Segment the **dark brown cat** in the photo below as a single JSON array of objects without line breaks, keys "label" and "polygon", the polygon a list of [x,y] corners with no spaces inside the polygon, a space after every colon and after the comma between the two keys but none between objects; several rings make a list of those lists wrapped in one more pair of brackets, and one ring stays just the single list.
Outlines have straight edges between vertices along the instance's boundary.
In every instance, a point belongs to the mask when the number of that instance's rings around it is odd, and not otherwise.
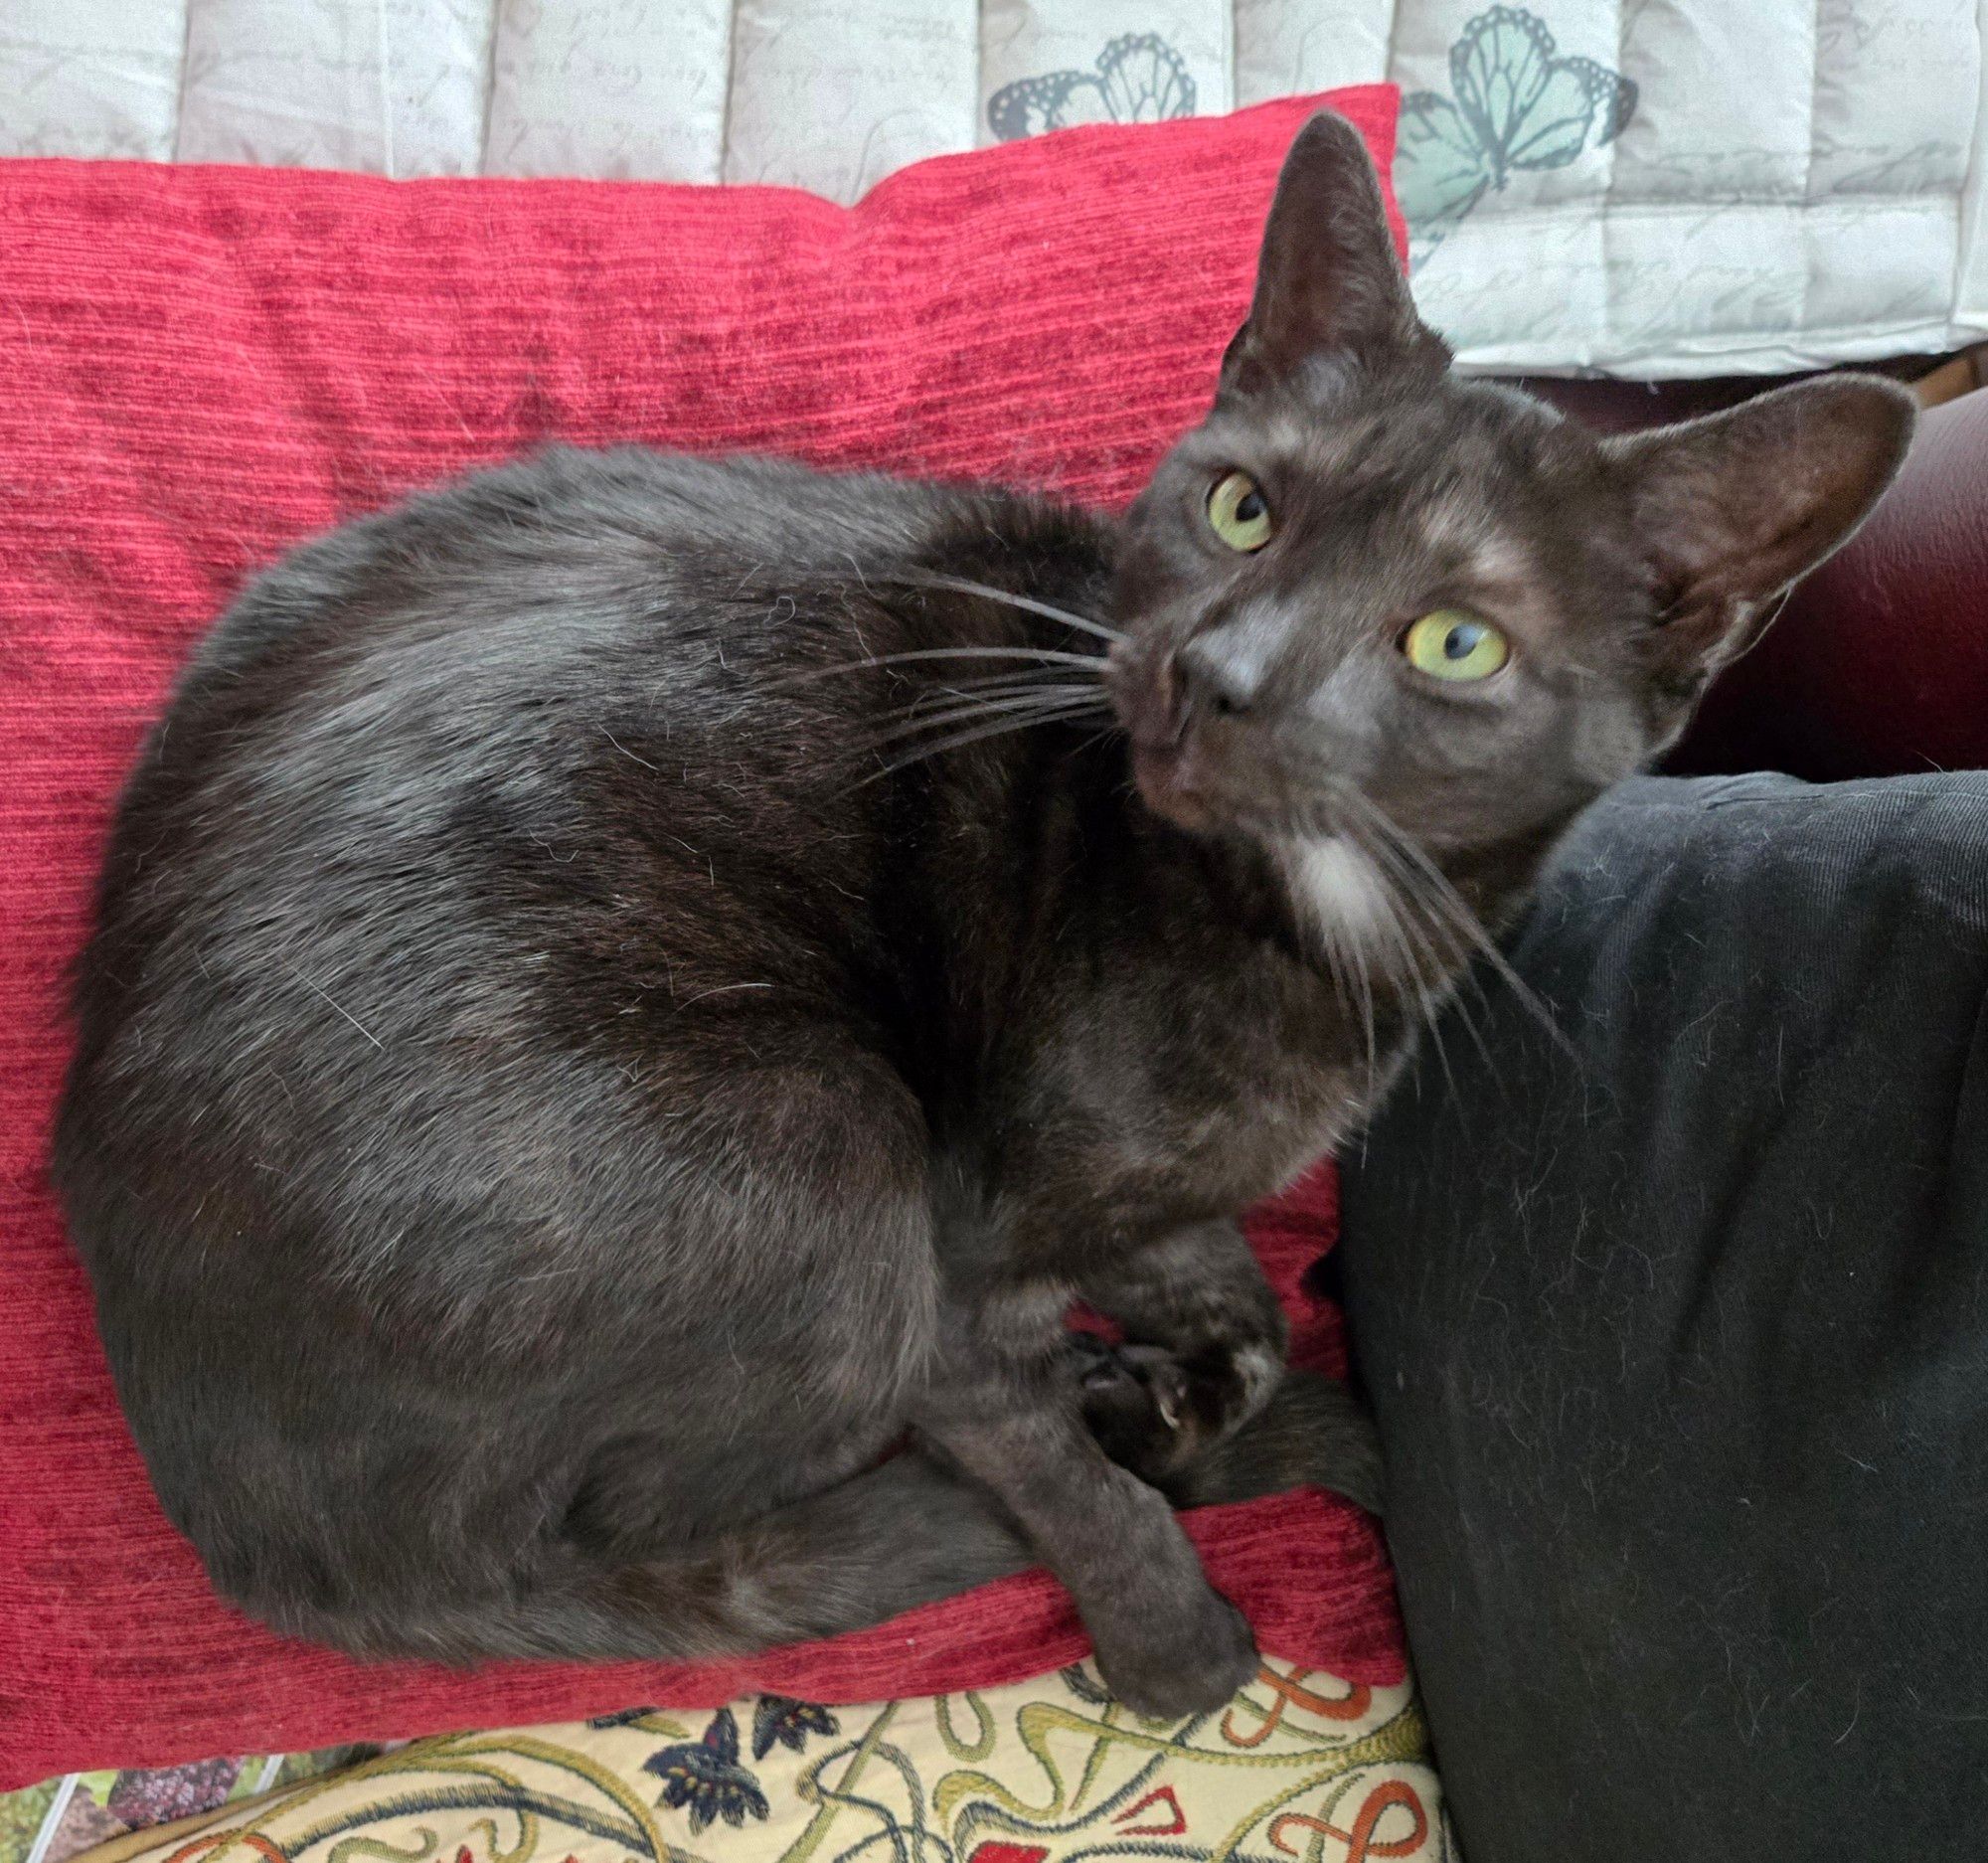
[{"label": "dark brown cat", "polygon": [[[1675,738],[1710,673],[1761,626],[1774,595],[1856,527],[1901,459],[1910,403],[1880,381],[1825,380],[1681,429],[1601,442],[1517,394],[1460,380],[1409,305],[1358,138],[1322,115],[1296,141],[1271,212],[1254,303],[1225,362],[1215,405],[1122,523],[1004,493],[645,455],[561,453],[460,484],[300,550],[249,589],[199,652],[125,795],[76,995],[80,1034],[56,1163],[125,1407],[165,1504],[231,1597],[281,1627],[373,1654],[700,1655],[848,1629],[1041,1556],[1076,1594],[1111,1685],[1150,1713],[1208,1708],[1251,1672],[1249,1629],[1208,1585],[1168,1503],[1310,1476],[1374,1499],[1372,1446],[1334,1386],[1280,1377],[1283,1327],[1234,1219],[1358,1125],[1427,1016],[1579,808]],[[1077,1293],[1124,1321],[1133,1347],[1074,1349],[1063,1322]]]}]

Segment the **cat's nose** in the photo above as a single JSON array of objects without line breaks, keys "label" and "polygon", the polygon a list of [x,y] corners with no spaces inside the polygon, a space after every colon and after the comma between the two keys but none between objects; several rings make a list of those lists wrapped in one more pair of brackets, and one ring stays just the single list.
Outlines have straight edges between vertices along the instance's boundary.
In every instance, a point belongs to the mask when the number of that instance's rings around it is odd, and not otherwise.
[{"label": "cat's nose", "polygon": [[1173,656],[1172,673],[1178,695],[1175,701],[1182,728],[1191,715],[1237,716],[1247,712],[1253,703],[1256,683],[1250,669],[1213,637],[1204,635],[1185,643]]}]

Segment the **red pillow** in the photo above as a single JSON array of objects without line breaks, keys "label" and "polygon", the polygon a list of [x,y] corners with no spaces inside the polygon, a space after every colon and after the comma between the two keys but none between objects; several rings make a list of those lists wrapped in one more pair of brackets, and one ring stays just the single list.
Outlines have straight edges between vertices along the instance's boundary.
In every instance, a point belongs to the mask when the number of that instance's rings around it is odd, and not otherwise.
[{"label": "red pillow", "polygon": [[[548,439],[788,453],[825,465],[1006,479],[1117,504],[1205,406],[1222,348],[1241,318],[1276,166],[1312,103],[1293,99],[1224,118],[1081,130],[915,166],[846,211],[797,192],[558,183],[393,183],[314,173],[29,162],[0,168],[0,1786],[55,1773],[578,1716],[639,1702],[709,1705],[748,1686],[847,1701],[992,1684],[1072,1661],[1084,1646],[1061,1588],[1034,1574],[866,1633],[721,1668],[494,1666],[469,1675],[411,1665],[368,1668],[273,1635],[223,1607],[154,1502],[99,1357],[87,1292],[46,1188],[43,1157],[66,1051],[61,974],[83,936],[92,872],[117,786],[189,646],[254,570],[292,543],[414,488]],[[1379,1536],[1356,1509],[1309,1494],[1208,1512],[1193,1524],[1217,1580],[1245,1607],[1270,1651],[1376,1684],[1402,1675],[1400,1628]],[[1262,1234],[1286,1281],[1332,1237],[1332,1182],[1325,1174]],[[1371,87],[1333,93],[1388,169],[1397,96]],[[1313,1352],[1337,1349],[1314,1315]]]}]

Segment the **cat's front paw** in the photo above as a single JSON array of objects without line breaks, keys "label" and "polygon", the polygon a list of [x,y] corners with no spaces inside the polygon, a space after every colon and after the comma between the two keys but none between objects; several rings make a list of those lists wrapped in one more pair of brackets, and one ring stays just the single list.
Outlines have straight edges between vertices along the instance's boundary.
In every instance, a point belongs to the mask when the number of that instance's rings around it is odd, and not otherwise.
[{"label": "cat's front paw", "polygon": [[1079,1401],[1086,1426],[1104,1453],[1121,1466],[1149,1481],[1179,1465],[1190,1454],[1187,1376],[1178,1359],[1161,1348],[1113,1344],[1089,1335],[1073,1336],[1072,1355],[1076,1365]]},{"label": "cat's front paw", "polygon": [[1075,1335],[1072,1349],[1085,1423],[1107,1456],[1155,1484],[1187,1467],[1202,1451],[1229,1435],[1262,1408],[1283,1374],[1283,1355],[1269,1342],[1215,1346],[1184,1355],[1153,1344],[1114,1345],[1086,1335]]},{"label": "cat's front paw", "polygon": [[1225,1704],[1257,1673],[1259,1661],[1250,1627],[1242,1612],[1215,1591],[1205,1587],[1192,1605],[1146,1617],[1131,1632],[1092,1629],[1097,1664],[1108,1689],[1136,1713],[1155,1719],[1174,1719],[1211,1712]]}]

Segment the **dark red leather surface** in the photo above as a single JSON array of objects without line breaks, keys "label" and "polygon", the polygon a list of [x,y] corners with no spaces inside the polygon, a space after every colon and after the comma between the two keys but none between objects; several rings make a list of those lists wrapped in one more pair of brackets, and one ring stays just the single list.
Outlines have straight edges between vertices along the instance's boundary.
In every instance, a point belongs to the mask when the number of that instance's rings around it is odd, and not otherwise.
[{"label": "dark red leather surface", "polygon": [[[1903,474],[1861,533],[1796,591],[1761,644],[1721,679],[1668,767],[1683,774],[1774,768],[1813,780],[1988,765],[1988,391],[1979,391],[1926,413]],[[1600,431],[1635,430],[1714,413],[1794,378],[1732,377],[1653,384],[1597,379],[1526,378],[1518,384]]]},{"label": "dark red leather surface", "polygon": [[1925,413],[1902,474],[1859,535],[1797,589],[1761,644],[1720,680],[1673,766],[1692,771],[1773,767],[1813,780],[1988,765],[1988,392],[1978,392]]}]

